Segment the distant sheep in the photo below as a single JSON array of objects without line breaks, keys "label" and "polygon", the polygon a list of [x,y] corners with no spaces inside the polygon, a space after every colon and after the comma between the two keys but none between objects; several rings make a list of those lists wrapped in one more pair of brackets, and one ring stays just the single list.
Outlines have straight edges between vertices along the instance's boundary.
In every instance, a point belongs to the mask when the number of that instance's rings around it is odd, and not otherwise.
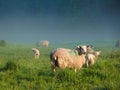
[{"label": "distant sheep", "polygon": [[120,47],[120,40],[118,40],[115,45],[115,47]]},{"label": "distant sheep", "polygon": [[48,47],[49,45],[49,41],[48,40],[44,40],[42,41],[41,41],[37,43],[36,42],[36,46],[39,46],[42,47],[40,46],[44,47]]},{"label": "distant sheep", "polygon": [[54,50],[50,53],[50,61],[52,70],[55,72],[55,68],[58,67],[61,69],[68,68],[74,68],[74,69],[76,73],[77,69],[80,69],[85,63],[85,57],[87,50],[91,47],[89,46],[78,46],[77,48],[72,50],[70,49],[62,48],[58,48]]},{"label": "distant sheep", "polygon": [[95,64],[95,60],[97,60],[97,59],[100,55],[101,51],[96,51],[98,52],[95,51],[91,54],[88,53],[86,56],[86,65],[87,67],[91,65],[94,65]]},{"label": "distant sheep", "polygon": [[50,42],[46,40],[42,42],[42,46],[47,47],[48,47],[49,43]]},{"label": "distant sheep", "polygon": [[32,50],[34,54],[35,59],[39,59],[40,53],[38,49],[34,48],[32,48]]}]

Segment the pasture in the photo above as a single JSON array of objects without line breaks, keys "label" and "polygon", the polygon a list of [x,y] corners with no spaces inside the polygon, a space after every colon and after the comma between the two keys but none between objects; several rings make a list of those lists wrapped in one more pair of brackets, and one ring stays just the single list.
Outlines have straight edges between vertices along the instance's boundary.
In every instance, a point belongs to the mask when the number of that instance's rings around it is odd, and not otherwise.
[{"label": "pasture", "polygon": [[[57,45],[54,44],[46,48],[41,47],[37,47],[40,50],[41,54],[39,59],[34,59],[34,55],[31,49],[32,47],[36,47],[37,46],[31,45],[32,46],[24,45],[12,45],[4,47],[0,47],[0,89],[3,90],[118,90],[120,87],[120,49],[118,48],[113,48],[113,45],[109,43],[104,43],[103,41],[104,44],[94,43],[94,49],[97,50],[102,50],[101,55],[98,59],[94,66],[89,66],[91,67],[85,68],[85,67],[81,69],[76,73],[73,72],[75,71],[71,69],[67,69],[61,70],[57,68],[55,75],[51,70],[49,55],[51,51],[57,47],[73,48],[73,50],[78,43],[72,43]],[[82,43],[85,44],[87,43]]]}]

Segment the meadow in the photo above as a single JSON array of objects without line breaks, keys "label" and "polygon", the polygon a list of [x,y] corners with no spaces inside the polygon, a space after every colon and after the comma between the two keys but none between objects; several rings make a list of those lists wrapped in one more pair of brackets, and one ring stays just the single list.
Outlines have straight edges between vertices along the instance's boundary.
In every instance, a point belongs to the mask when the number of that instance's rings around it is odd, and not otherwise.
[{"label": "meadow", "polygon": [[[95,65],[85,68],[85,67],[81,69],[76,73],[73,72],[75,71],[71,69],[67,69],[61,70],[57,68],[55,75],[51,70],[49,55],[52,50],[58,47],[73,48],[73,50],[78,43],[79,45],[79,41],[75,43],[68,43],[56,45],[57,44],[50,45],[49,47],[45,48],[41,47],[37,47],[40,50],[41,54],[39,59],[38,60],[34,59],[34,55],[31,49],[32,47],[36,47],[35,45],[8,45],[5,47],[0,47],[0,90],[119,90],[120,88],[120,48],[114,48],[114,44],[108,43],[106,42],[101,44],[100,42],[94,43],[94,49],[97,50],[101,50],[102,52]],[[83,43],[82,41],[83,44],[87,44],[88,42]]]}]

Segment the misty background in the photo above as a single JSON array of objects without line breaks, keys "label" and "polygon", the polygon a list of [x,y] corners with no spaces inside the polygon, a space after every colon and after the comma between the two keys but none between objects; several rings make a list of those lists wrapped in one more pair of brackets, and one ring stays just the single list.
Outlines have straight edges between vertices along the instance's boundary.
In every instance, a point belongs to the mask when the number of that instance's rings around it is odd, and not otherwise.
[{"label": "misty background", "polygon": [[15,43],[34,43],[38,42],[42,40],[47,40],[51,42],[67,42],[86,41],[101,41],[101,40],[105,41],[116,40],[120,39],[120,1],[118,0],[0,0],[0,39]]}]

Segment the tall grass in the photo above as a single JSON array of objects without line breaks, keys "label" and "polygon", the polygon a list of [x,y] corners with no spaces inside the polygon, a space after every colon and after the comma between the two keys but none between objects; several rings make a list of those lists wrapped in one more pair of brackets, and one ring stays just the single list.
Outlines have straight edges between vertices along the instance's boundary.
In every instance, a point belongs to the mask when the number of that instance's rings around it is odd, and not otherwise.
[{"label": "tall grass", "polygon": [[[36,60],[37,59],[34,59],[33,51],[32,53],[31,48],[34,46],[9,46],[7,47],[0,47],[0,89],[3,90],[69,90],[67,89],[72,90],[119,90],[120,86],[120,49],[116,49],[108,48],[103,49],[103,47],[94,48],[97,50],[101,49],[102,51],[102,55],[98,59],[95,65],[91,66],[87,68],[83,68],[76,73],[74,73],[74,70],[70,69],[68,69],[60,70],[58,67],[55,74],[51,72],[50,63],[49,54],[56,46],[51,46],[47,48],[39,48],[39,49],[41,53],[40,59]],[[67,47],[67,45],[63,45],[63,47]],[[68,47],[71,48],[73,47]]]}]

